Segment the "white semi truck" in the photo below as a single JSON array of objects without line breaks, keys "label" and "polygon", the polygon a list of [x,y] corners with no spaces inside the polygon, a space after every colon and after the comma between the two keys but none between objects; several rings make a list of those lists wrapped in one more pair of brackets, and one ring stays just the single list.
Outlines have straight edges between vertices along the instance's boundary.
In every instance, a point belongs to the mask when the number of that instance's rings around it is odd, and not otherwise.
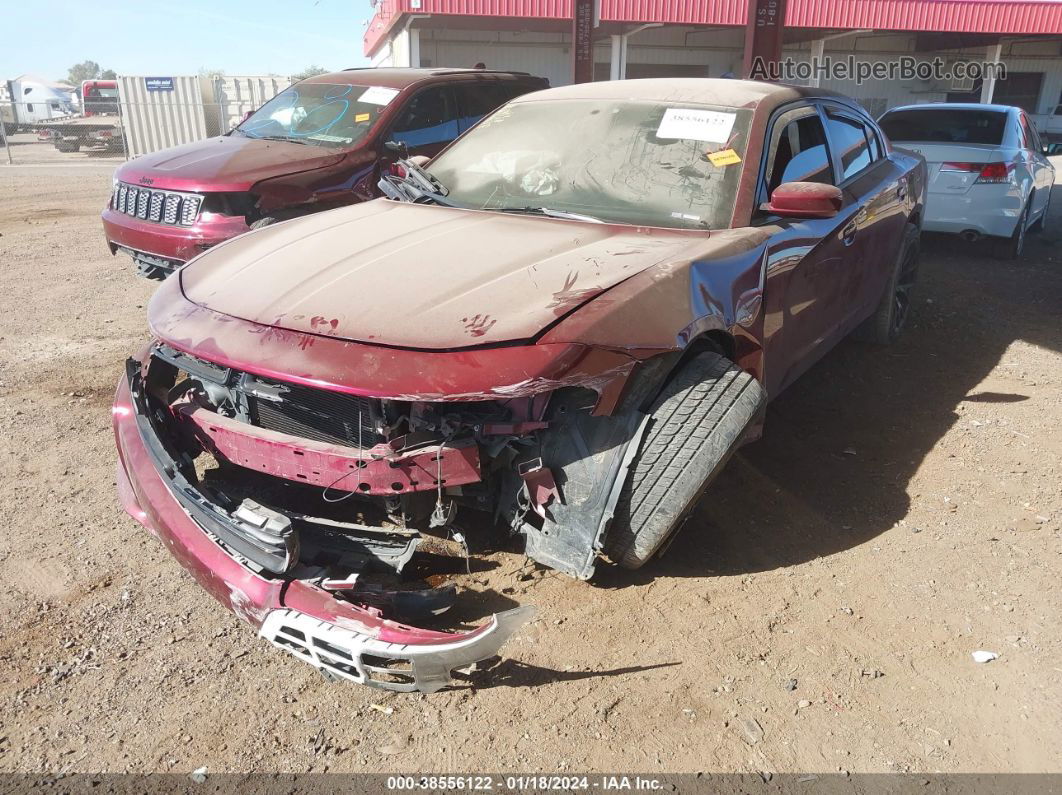
[{"label": "white semi truck", "polygon": [[[71,152],[86,147],[116,151],[122,151],[122,136],[116,96],[113,103],[114,111],[100,103],[84,115],[79,114],[75,91],[32,75],[24,75],[12,80],[0,81],[0,120],[8,136],[17,132],[36,132],[40,138],[52,141],[58,150]],[[95,83],[103,81],[85,81]]]}]

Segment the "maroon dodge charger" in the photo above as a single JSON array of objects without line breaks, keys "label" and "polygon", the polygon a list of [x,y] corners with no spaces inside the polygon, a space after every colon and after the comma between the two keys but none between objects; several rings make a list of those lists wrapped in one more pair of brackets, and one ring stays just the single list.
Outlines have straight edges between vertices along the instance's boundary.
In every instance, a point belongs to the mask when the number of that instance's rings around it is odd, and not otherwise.
[{"label": "maroon dodge charger", "polygon": [[509,610],[467,634],[413,627],[419,621],[435,622],[454,599],[454,586],[418,587],[406,568],[425,532],[465,540],[475,511],[522,543],[527,557],[576,578],[589,579],[602,558],[631,569],[644,565],[679,527],[734,449],[760,434],[765,404],[849,333],[877,343],[893,342],[907,319],[915,279],[926,176],[920,158],[894,149],[858,103],[825,91],[730,80],[673,79],[606,82],[540,91],[510,101],[432,159],[407,157],[378,184],[384,198],[270,226],[216,246],[165,280],[149,306],[152,341],[127,367],[114,407],[119,487],[125,508],[160,538],[203,587],[276,644],[332,676],[398,690],[435,690],[448,684],[452,671],[494,654],[531,609]]}]

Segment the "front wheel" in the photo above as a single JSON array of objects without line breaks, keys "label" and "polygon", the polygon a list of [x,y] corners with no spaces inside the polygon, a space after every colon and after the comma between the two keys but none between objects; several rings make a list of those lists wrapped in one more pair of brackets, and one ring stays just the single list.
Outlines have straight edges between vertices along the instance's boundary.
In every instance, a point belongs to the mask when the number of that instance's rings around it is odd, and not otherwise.
[{"label": "front wheel", "polygon": [[702,353],[689,360],[666,386],[650,408],[648,423],[638,452],[631,465],[605,539],[605,551],[611,560],[624,568],[636,569],[645,564],[672,534],[680,528],[701,495],[739,445],[749,425],[756,419],[766,401],[766,394],[754,377],[716,353]]},{"label": "front wheel", "polygon": [[265,216],[258,219],[249,225],[249,229],[254,230],[266,227],[277,223],[279,219],[274,216]]}]

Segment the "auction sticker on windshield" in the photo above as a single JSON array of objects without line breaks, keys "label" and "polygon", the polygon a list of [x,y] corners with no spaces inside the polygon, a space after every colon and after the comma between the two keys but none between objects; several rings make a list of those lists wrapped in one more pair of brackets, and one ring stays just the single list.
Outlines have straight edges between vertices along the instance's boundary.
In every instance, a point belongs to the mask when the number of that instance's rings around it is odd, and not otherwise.
[{"label": "auction sticker on windshield", "polygon": [[398,95],[399,90],[377,86],[371,86],[358,98],[360,102],[379,105],[387,105]]},{"label": "auction sticker on windshield", "polygon": [[715,152],[707,154],[709,161],[714,165],[718,167],[737,164],[741,162],[741,158],[734,149],[726,149],[719,152]]},{"label": "auction sticker on windshield", "polygon": [[667,108],[656,133],[658,138],[671,139],[687,139],[707,142],[724,143],[729,139],[736,117],[736,113],[732,113],[704,110]]}]

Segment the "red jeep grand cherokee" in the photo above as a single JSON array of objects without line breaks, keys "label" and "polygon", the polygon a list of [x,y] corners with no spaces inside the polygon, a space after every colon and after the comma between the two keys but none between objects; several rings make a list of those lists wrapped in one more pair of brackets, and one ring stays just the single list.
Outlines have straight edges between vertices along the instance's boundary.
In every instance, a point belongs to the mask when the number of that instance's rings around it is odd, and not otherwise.
[{"label": "red jeep grand cherokee", "polygon": [[410,155],[432,156],[492,110],[516,96],[547,87],[549,81],[523,73],[449,69],[359,69],[310,77],[283,91],[225,135],[146,155],[122,165],[116,173],[112,198],[102,215],[105,234],[112,254],[120,250],[130,254],[144,277],[162,278],[198,254],[245,231],[297,216],[377,197],[380,173],[396,156],[384,147],[389,140],[405,144]]}]

